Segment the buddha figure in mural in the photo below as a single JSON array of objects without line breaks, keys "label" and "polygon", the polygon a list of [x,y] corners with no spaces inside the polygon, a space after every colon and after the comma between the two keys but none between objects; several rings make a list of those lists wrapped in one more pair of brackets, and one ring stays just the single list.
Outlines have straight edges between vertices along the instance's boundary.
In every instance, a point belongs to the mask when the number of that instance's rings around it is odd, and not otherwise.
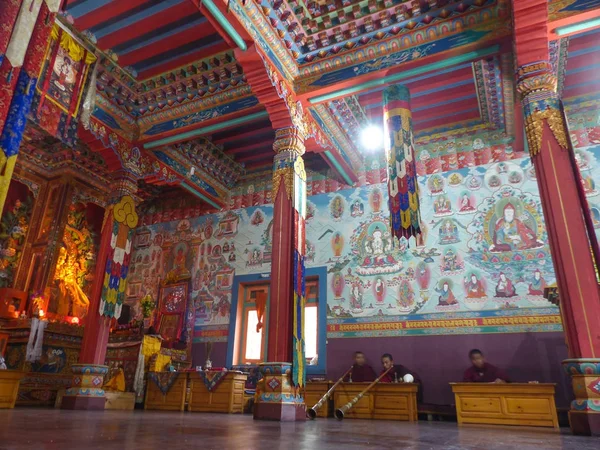
[{"label": "buddha figure in mural", "polygon": [[467,192],[463,193],[460,199],[459,212],[459,213],[464,214],[470,213],[475,211],[476,209],[472,203],[472,200]]},{"label": "buddha figure in mural", "polygon": [[414,306],[415,300],[415,295],[413,290],[410,284],[407,280],[403,280],[400,286],[398,294],[397,304],[398,308],[405,311],[410,309]]},{"label": "buddha figure in mural", "polygon": [[503,273],[500,273],[498,281],[496,287],[496,292],[495,297],[503,298],[507,298],[516,296],[516,290],[514,285],[510,279]]},{"label": "buddha figure in mural", "polygon": [[439,229],[439,244],[444,245],[456,243],[460,241],[458,232],[458,228],[455,222],[451,219],[446,219],[442,224]]},{"label": "buddha figure in mural", "polygon": [[505,252],[519,250],[524,250],[538,247],[544,245],[537,240],[536,234],[531,228],[519,219],[515,217],[516,207],[510,202],[505,205],[503,212],[503,216],[497,220],[494,227],[493,240],[493,244],[489,250],[493,252]]},{"label": "buddha figure in mural", "polygon": [[465,279],[465,289],[467,298],[483,298],[487,296],[482,281],[478,279],[476,274],[472,273],[470,277]]},{"label": "buddha figure in mural", "polygon": [[538,268],[534,272],[533,278],[529,285],[529,295],[538,296],[544,296],[544,290],[547,286],[545,281],[541,274],[541,272]]},{"label": "buddha figure in mural", "polygon": [[444,281],[441,288],[437,288],[434,290],[439,294],[438,301],[438,306],[446,306],[457,305],[458,302],[452,291],[452,290],[448,281]]}]

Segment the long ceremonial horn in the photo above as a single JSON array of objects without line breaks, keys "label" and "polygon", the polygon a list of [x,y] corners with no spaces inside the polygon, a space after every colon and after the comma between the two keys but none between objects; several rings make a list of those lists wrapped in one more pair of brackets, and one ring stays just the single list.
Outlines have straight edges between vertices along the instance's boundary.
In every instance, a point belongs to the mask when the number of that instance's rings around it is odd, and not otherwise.
[{"label": "long ceremonial horn", "polygon": [[342,382],[345,377],[352,371],[353,367],[352,365],[335,383],[323,396],[314,406],[306,411],[307,417],[313,421],[317,416],[317,411],[325,402],[331,395],[340,382]]},{"label": "long ceremonial horn", "polygon": [[364,395],[368,391],[380,381],[393,367],[393,366],[384,372],[374,381],[355,397],[349,402],[340,408],[335,410],[334,415],[336,419],[341,420],[344,418],[346,412],[354,406]]}]

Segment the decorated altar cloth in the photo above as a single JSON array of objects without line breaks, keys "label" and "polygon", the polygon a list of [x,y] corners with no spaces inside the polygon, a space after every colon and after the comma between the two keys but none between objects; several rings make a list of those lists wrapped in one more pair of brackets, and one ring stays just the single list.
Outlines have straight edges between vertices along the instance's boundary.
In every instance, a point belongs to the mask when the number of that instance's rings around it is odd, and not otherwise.
[{"label": "decorated altar cloth", "polygon": [[226,371],[201,371],[197,373],[203,381],[206,387],[209,392],[213,392],[218,386],[225,378],[228,372]]},{"label": "decorated altar cloth", "polygon": [[180,374],[179,372],[148,372],[148,379],[154,383],[165,396],[170,389],[176,382]]}]

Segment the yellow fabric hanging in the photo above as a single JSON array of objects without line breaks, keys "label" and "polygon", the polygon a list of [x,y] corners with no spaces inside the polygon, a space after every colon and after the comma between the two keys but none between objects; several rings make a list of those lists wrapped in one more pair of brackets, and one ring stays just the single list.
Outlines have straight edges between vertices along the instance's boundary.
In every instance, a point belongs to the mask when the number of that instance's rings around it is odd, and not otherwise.
[{"label": "yellow fabric hanging", "polygon": [[123,369],[119,369],[117,373],[103,385],[106,390],[112,391],[125,392],[125,378],[124,374]]},{"label": "yellow fabric hanging", "polygon": [[160,352],[161,345],[161,341],[159,338],[151,336],[144,336],[143,341],[142,348],[142,352],[145,357],[150,357]]},{"label": "yellow fabric hanging", "polygon": [[89,65],[95,62],[97,59],[93,52],[88,51],[81,45],[67,32],[63,30],[63,34],[59,32],[61,28],[56,24],[52,28],[51,37],[52,39],[57,40],[60,33],[60,46],[67,51],[70,57],[76,62],[80,61],[85,57],[85,64]]},{"label": "yellow fabric hanging", "polygon": [[152,365],[151,364],[150,371],[153,372],[161,372],[165,371],[166,366],[171,364],[171,357],[166,355],[161,354],[159,353],[156,358],[156,359]]}]

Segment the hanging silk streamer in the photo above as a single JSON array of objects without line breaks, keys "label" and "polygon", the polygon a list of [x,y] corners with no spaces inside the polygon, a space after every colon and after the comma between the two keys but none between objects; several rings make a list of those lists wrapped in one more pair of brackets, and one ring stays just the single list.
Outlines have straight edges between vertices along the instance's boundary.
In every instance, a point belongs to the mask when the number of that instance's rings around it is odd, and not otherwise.
[{"label": "hanging silk streamer", "polygon": [[408,239],[413,236],[419,241],[421,235],[421,221],[417,177],[414,156],[414,143],[412,125],[412,117],[410,107],[410,94],[407,87],[400,85],[394,85],[385,89],[383,93],[384,133],[384,143],[388,164],[388,184],[391,234],[397,238],[404,237]]},{"label": "hanging silk streamer", "polygon": [[99,310],[100,315],[117,319],[120,317],[125,297],[126,285],[131,253],[132,238],[138,219],[133,198],[127,195],[122,197],[118,203],[114,205],[109,213],[107,226],[112,226],[111,250],[107,259],[104,279]]},{"label": "hanging silk streamer", "polygon": [[306,295],[305,278],[305,241],[306,201],[306,174],[302,157],[298,155],[294,165],[294,174],[293,223],[295,224],[294,231],[293,271],[293,284],[294,290],[293,299],[293,373],[292,379],[294,386],[302,388],[305,383],[305,339],[304,332]]}]

